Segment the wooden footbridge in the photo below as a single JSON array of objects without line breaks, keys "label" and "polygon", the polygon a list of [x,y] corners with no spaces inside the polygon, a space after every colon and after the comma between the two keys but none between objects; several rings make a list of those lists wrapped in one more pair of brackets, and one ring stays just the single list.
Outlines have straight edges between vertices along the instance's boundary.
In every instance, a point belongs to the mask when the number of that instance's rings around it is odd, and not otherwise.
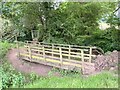
[{"label": "wooden footbridge", "polygon": [[22,59],[27,60],[31,62],[36,62],[42,64],[51,66],[63,69],[74,70],[82,70],[84,72],[87,70],[94,70],[94,64],[96,56],[96,55],[100,54],[104,53],[103,52],[100,48],[87,46],[68,45],[60,44],[55,44],[40,42],[35,43],[32,41],[26,41],[28,42],[24,43],[24,49],[20,50],[19,51],[19,57]]}]

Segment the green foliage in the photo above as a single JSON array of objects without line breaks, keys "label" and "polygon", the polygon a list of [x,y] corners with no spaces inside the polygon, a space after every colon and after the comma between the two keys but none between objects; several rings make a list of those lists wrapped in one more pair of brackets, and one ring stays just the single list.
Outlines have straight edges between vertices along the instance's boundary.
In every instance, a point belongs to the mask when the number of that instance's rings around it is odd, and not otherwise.
[{"label": "green foliage", "polygon": [[0,58],[3,58],[10,47],[11,46],[7,43],[9,42],[3,42],[5,43],[0,42]]},{"label": "green foliage", "polygon": [[15,73],[15,72],[14,68],[12,71],[12,67],[9,67],[9,70],[8,67],[6,71],[4,68],[1,70],[2,76],[1,75],[2,81],[2,88],[16,87],[20,87],[23,86],[24,78],[24,76],[20,73]]},{"label": "green foliage", "polygon": [[[118,27],[120,22],[119,20],[114,13],[113,13],[116,7],[117,3],[115,1],[114,3],[110,2],[104,3],[94,2],[82,2],[84,3],[76,2],[66,2],[56,3],[46,2],[40,3],[42,2],[33,3],[29,3],[25,2],[19,3],[15,2],[13,3],[9,2],[5,2],[3,5],[2,12],[2,18],[4,18],[10,21],[11,25],[14,27],[11,29],[15,31],[13,32],[19,32],[19,35],[18,40],[23,40],[21,41],[27,40],[31,40],[36,37],[37,37],[39,41],[49,42],[54,43],[73,44],[82,45],[89,45],[87,46],[94,45],[100,47],[105,51],[109,50],[113,50],[115,49],[120,50],[119,43],[119,41],[116,41],[118,36],[116,35],[120,32],[116,29],[117,25]],[[109,24],[110,24],[110,28],[108,30],[102,31],[99,28],[99,22],[100,22],[103,21]],[[34,33],[30,31],[33,29]],[[33,37],[32,34],[36,34]],[[7,31],[6,28],[5,31]]]},{"label": "green foliage", "polygon": [[16,44],[14,43],[8,43],[8,41],[1,42],[0,40],[0,59],[2,59],[6,54],[8,50],[12,47],[14,47],[12,48],[16,47]]},{"label": "green foliage", "polygon": [[[92,32],[96,30],[98,26],[97,20],[100,19],[101,14],[100,13],[102,12],[98,11],[101,9],[100,4],[92,3],[87,3],[83,4],[77,3],[61,3],[60,7],[53,12],[54,14],[49,18],[48,19],[48,23],[51,23],[49,24],[48,25],[48,29],[51,30],[47,32],[48,34],[49,35],[45,38],[51,42],[55,42],[59,41],[61,44],[61,42],[65,42],[71,44],[78,44],[76,43],[80,42],[81,36],[83,36],[88,35],[88,36],[92,34]],[[99,14],[94,14],[94,12],[98,13]],[[79,43],[80,46],[83,43]]]},{"label": "green foliage", "polygon": [[6,54],[11,47],[15,47],[15,45],[13,44],[11,44],[6,41],[3,43],[4,42],[0,42],[0,64],[1,68],[0,66],[0,72],[1,86],[0,88],[8,88],[12,86],[13,87],[19,87],[23,86],[24,78],[24,77],[20,72],[16,72],[12,66],[8,63],[5,57]]},{"label": "green foliage", "polygon": [[60,75],[64,77],[66,76],[69,77],[74,77],[79,76],[80,77],[82,75],[80,71],[73,70],[75,71],[61,69],[55,68],[54,68],[49,72],[48,76],[49,74],[50,76],[57,72],[59,72]]},{"label": "green foliage", "polygon": [[120,50],[120,41],[119,36],[120,30],[118,30],[114,28],[110,28],[107,30],[100,30],[102,31],[99,30],[93,33],[93,35],[89,38],[84,41],[85,44],[89,44],[95,46],[101,47],[105,52],[107,51]]},{"label": "green foliage", "polygon": [[5,54],[9,51],[8,50],[15,47],[15,45],[13,42],[12,44],[7,42],[7,41],[3,42],[0,42],[0,89],[9,88],[17,88],[22,87],[27,83],[32,83],[34,81],[39,79],[40,77],[37,75],[33,73],[29,74],[24,74],[15,70],[7,60],[5,56],[7,55]]},{"label": "green foliage", "polygon": [[40,79],[40,76],[34,73],[32,73],[26,76],[28,79],[29,80],[28,83],[32,83],[36,80]]}]

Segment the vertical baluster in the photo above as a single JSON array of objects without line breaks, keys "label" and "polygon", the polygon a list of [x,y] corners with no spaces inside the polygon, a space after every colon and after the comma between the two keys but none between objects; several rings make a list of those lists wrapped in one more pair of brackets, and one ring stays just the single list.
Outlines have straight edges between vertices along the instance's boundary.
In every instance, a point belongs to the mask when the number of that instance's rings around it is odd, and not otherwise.
[{"label": "vertical baluster", "polygon": [[92,56],[92,47],[90,47],[90,50],[89,55],[90,53],[89,59],[90,64],[92,59],[92,58],[91,54]]},{"label": "vertical baluster", "polygon": [[70,60],[70,58],[71,46],[69,44],[69,55],[68,59]]},{"label": "vertical baluster", "polygon": [[59,48],[60,56],[61,66],[63,64],[62,57],[62,51],[60,46]]},{"label": "vertical baluster", "polygon": [[16,42],[18,54],[18,58],[20,61],[20,54],[19,43],[17,40]]},{"label": "vertical baluster", "polygon": [[54,56],[53,52],[54,54],[54,44],[52,44],[52,60]]},{"label": "vertical baluster", "polygon": [[85,51],[81,50],[81,54],[82,60],[82,73],[84,73],[84,52]]},{"label": "vertical baluster", "polygon": [[30,63],[32,60],[32,55],[31,46],[29,44],[28,49],[29,49],[29,53]]},{"label": "vertical baluster", "polygon": [[43,44],[42,48],[43,46],[43,57],[46,62],[45,53],[45,48]]}]

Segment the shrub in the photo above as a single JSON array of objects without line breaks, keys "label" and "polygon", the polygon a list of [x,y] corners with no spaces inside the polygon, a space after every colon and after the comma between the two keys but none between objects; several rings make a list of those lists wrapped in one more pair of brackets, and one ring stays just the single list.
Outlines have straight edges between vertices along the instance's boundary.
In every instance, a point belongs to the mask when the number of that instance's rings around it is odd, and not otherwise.
[{"label": "shrub", "polygon": [[120,30],[118,30],[114,28],[110,28],[107,30],[102,31],[104,30],[97,30],[96,33],[95,31],[91,37],[90,36],[88,40],[88,38],[82,43],[86,43],[88,45],[97,46],[102,48],[105,52],[108,51],[118,50],[119,52],[120,48],[120,42],[119,35],[118,35],[120,32]]}]

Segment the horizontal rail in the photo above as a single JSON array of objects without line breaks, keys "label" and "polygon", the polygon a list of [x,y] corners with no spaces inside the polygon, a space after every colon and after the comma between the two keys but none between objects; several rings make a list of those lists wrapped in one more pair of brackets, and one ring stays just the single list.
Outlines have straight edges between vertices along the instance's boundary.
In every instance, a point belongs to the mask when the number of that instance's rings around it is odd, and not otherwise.
[{"label": "horizontal rail", "polygon": [[[82,58],[80,54],[80,56],[74,55],[63,54],[60,55],[64,56],[67,56],[79,58]],[[53,52],[45,51],[45,55],[46,53],[55,55],[59,55],[61,54]],[[91,55],[87,54],[84,54],[84,59],[89,59],[89,56]],[[31,53],[35,55],[40,55],[40,52],[39,54],[37,53]],[[93,55],[92,55],[90,56],[97,57]],[[29,52],[25,52],[28,54],[29,54]],[[22,51],[21,53],[23,53]],[[42,54],[42,51],[41,52]],[[85,55],[86,55],[86,56],[85,57]],[[88,56],[88,57],[87,58],[87,56]]]},{"label": "horizontal rail", "polygon": [[[81,65],[68,62],[63,62],[63,64],[67,65],[71,65],[79,67],[81,67]],[[51,59],[46,58],[46,61],[48,61],[56,63],[62,63],[60,61]],[[40,60],[44,60],[44,58],[42,57],[32,56],[32,58],[39,59]],[[19,54],[23,56],[28,56],[29,58],[29,55],[25,54],[27,55],[23,54]]]},{"label": "horizontal rail", "polygon": [[[80,49],[74,48],[70,48],[72,50],[77,50],[82,51],[80,50],[89,51],[86,49]],[[32,48],[39,49],[43,49],[39,47],[34,47],[36,46],[32,47]],[[69,50],[69,48],[61,47],[62,49],[66,49]],[[44,45],[40,45],[40,46],[45,47]],[[28,47],[30,46],[23,46],[27,48]],[[54,45],[54,48],[58,48],[59,49],[59,47],[55,47]],[[50,49],[48,49],[48,50],[52,50]],[[46,49],[47,51],[47,47]],[[60,50],[58,50],[58,51],[59,51]]]},{"label": "horizontal rail", "polygon": [[[52,45],[52,44],[60,46],[67,46],[70,47],[68,46],[74,47],[76,47],[81,48],[79,47],[84,48],[91,48],[91,47],[91,46],[82,46],[74,45],[62,44],[51,43],[39,42],[39,44],[41,44]],[[33,43],[33,41],[28,41],[25,43]],[[95,47],[92,47],[92,48],[96,48],[98,47],[93,46]]]},{"label": "horizontal rail", "polygon": [[[63,61],[65,61],[77,63],[81,63],[83,62],[75,60],[63,59]],[[32,57],[37,59],[42,58],[44,57],[42,55],[38,56],[32,55]],[[56,59],[57,60],[61,59],[59,58],[50,56],[46,56],[46,58],[51,58],[55,60]],[[19,55],[23,56],[30,57],[30,55],[25,53],[22,53]],[[83,63],[87,64],[94,65],[93,63],[85,62]]]},{"label": "horizontal rail", "polygon": [[[51,53],[55,54],[59,54],[59,50],[46,49],[45,47],[45,49],[46,54],[47,53],[50,53],[53,54]],[[31,50],[35,52],[43,52],[41,47],[39,50],[32,48]],[[73,52],[69,52],[71,53],[69,54],[74,54],[74,55],[69,55],[71,56],[75,56],[76,58],[75,54],[76,55],[80,55],[81,57],[81,53]],[[68,53],[69,53],[68,51],[61,51],[62,53],[62,55],[67,56],[69,56]],[[96,55],[84,54],[84,57],[89,56],[96,57]],[[48,50],[50,51],[46,51],[46,50]],[[67,53],[67,54],[65,54],[63,53]]]}]

